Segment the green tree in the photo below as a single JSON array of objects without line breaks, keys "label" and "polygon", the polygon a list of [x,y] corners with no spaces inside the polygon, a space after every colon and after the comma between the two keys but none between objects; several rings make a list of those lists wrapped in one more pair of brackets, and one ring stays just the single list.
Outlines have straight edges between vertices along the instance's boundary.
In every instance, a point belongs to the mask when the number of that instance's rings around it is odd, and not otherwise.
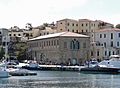
[{"label": "green tree", "polygon": [[5,53],[4,49],[2,48],[4,47],[1,47],[0,52],[0,60],[4,57]]},{"label": "green tree", "polygon": [[17,43],[16,46],[16,52],[17,58],[19,61],[27,59],[26,58],[26,54],[27,44],[25,43]]},{"label": "green tree", "polygon": [[119,28],[120,30],[120,24],[118,24],[117,23],[116,28]]}]

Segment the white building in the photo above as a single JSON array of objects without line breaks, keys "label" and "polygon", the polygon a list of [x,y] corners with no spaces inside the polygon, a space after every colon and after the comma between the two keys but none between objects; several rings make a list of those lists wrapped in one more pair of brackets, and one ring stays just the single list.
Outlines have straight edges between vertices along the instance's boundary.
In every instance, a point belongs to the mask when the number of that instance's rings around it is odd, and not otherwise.
[{"label": "white building", "polygon": [[120,55],[120,29],[114,28],[106,28],[108,29],[103,29],[96,32],[95,35],[95,41],[93,49],[94,52],[95,50],[95,54],[93,51],[94,54],[93,56],[94,56],[98,59],[107,58],[111,55],[117,54]]}]

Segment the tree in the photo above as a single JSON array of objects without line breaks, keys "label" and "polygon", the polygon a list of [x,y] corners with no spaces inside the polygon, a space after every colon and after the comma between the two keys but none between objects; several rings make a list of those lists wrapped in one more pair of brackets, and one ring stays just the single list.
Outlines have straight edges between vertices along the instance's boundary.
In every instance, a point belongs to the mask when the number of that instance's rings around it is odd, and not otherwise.
[{"label": "tree", "polygon": [[27,23],[26,25],[26,29],[27,27],[29,30],[33,30],[31,29],[33,28],[31,23]]},{"label": "tree", "polygon": [[44,28],[45,27],[48,27],[48,23],[43,23]]},{"label": "tree", "polygon": [[116,28],[119,28],[120,30],[120,24],[118,24],[117,23]]},{"label": "tree", "polygon": [[4,47],[1,47],[0,54],[0,60],[4,57],[5,53],[4,49],[2,48]]}]

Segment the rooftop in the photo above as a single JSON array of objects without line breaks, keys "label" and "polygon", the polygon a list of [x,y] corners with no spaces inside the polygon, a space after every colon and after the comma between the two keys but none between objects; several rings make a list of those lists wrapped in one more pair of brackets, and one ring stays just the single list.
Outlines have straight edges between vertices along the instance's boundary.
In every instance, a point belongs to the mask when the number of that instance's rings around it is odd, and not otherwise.
[{"label": "rooftop", "polygon": [[79,21],[90,21],[90,22],[94,20],[86,19],[79,19]]},{"label": "rooftop", "polygon": [[96,31],[99,32],[108,32],[115,31],[119,31],[120,33],[120,29],[116,28],[105,28],[107,29],[103,29]]},{"label": "rooftop", "polygon": [[57,22],[62,21],[71,20],[69,21],[74,21],[79,22],[77,20],[71,19],[65,18],[67,19],[58,20]]},{"label": "rooftop", "polygon": [[29,41],[42,39],[55,37],[61,36],[68,37],[79,37],[83,38],[84,37],[88,38],[89,36],[84,35],[71,32],[59,32],[61,33],[56,33],[47,35],[41,36],[34,38],[28,40],[31,40]]}]

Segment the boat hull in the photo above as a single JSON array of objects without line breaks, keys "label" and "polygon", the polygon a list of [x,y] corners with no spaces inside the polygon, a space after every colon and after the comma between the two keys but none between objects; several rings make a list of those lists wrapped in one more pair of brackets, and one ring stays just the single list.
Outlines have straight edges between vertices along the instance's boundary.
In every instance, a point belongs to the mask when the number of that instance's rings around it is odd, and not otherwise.
[{"label": "boat hull", "polygon": [[6,71],[0,71],[0,78],[6,78],[10,77],[9,73]]},{"label": "boat hull", "polygon": [[120,69],[116,68],[112,68],[100,67],[87,68],[89,67],[85,68],[83,68],[79,71],[83,72],[88,73],[110,73],[115,74],[120,73]]}]

